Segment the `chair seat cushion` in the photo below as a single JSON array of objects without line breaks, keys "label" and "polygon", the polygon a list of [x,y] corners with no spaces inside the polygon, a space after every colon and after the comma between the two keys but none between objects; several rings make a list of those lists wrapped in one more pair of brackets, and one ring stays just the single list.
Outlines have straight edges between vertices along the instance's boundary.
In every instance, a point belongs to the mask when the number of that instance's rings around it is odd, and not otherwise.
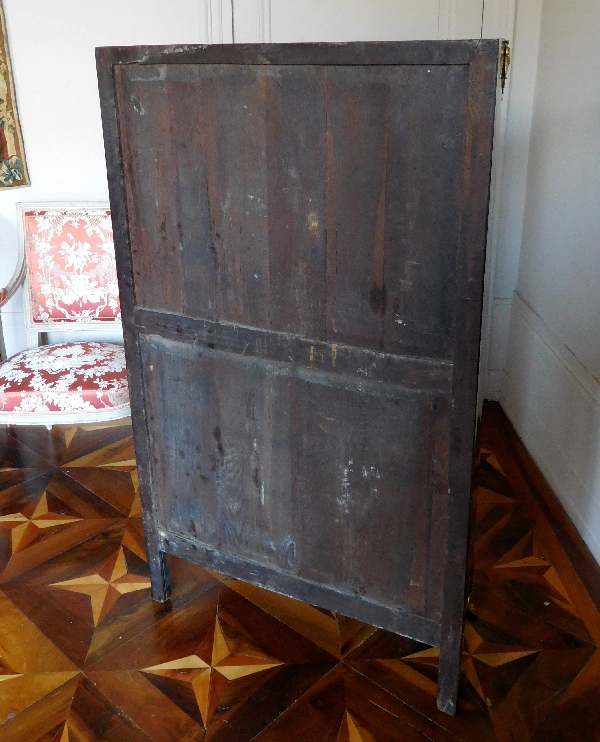
[{"label": "chair seat cushion", "polygon": [[30,413],[59,414],[125,408],[129,405],[124,348],[117,344],[97,342],[67,342],[29,349],[16,354],[0,366],[0,413],[14,412],[20,415]]}]

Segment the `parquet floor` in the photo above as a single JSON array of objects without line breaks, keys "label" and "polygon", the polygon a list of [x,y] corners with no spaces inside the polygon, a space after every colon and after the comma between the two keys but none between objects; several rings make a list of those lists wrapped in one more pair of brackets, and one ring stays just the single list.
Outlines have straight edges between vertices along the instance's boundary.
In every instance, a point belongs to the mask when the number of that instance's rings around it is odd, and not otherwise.
[{"label": "parquet floor", "polygon": [[488,407],[482,426],[482,450],[475,501],[474,544],[474,582],[465,634],[460,711],[454,720],[435,710],[437,650],[172,559],[174,593],[171,605],[158,607],[150,601],[131,430],[127,423],[108,427],[24,428],[2,429],[0,472],[0,741],[5,742],[182,742],[208,739],[221,742],[320,742],[527,741],[600,740],[600,596],[594,588],[599,575],[568,531],[553,525],[557,509],[548,508],[533,486],[499,408]]}]

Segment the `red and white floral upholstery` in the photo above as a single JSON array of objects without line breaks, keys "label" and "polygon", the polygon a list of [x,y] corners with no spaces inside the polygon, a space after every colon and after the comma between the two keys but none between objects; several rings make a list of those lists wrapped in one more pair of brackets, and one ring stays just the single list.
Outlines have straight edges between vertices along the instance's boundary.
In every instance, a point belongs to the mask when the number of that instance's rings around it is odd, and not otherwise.
[{"label": "red and white floral upholstery", "polygon": [[120,320],[120,309],[115,260],[111,217],[109,209],[64,207],[43,209],[27,208],[22,215],[23,235],[28,277],[30,317],[33,324],[66,323],[115,322]]},{"label": "red and white floral upholstery", "polygon": [[128,414],[129,404],[124,351],[122,345],[94,342],[67,342],[29,349],[18,353],[0,366],[0,422],[19,424],[27,423],[29,418],[35,418],[36,423],[47,424],[64,422],[65,415],[72,418],[68,422],[81,422],[114,419]]},{"label": "red and white floral upholstery", "polygon": [[[0,308],[13,295],[20,284],[25,281],[26,332],[29,346],[38,345],[40,333],[53,331],[85,333],[95,330],[121,330],[120,307],[115,260],[111,214],[107,204],[77,203],[63,204],[17,204],[21,231],[21,260],[7,290],[0,289]],[[75,424],[101,422],[125,417],[130,414],[124,352],[122,345],[88,341],[63,343],[32,348],[18,353],[0,365],[0,424],[33,425]]]}]

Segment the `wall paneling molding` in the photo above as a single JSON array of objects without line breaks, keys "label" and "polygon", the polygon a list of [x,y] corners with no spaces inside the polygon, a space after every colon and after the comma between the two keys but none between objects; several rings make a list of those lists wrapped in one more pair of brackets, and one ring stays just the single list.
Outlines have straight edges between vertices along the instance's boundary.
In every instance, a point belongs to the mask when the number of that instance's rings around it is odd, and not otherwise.
[{"label": "wall paneling molding", "polygon": [[438,31],[438,39],[456,39],[458,8],[458,0],[439,0]]},{"label": "wall paneling molding", "polygon": [[600,383],[543,321],[537,313],[516,292],[512,305],[509,346],[504,384],[500,402],[526,447],[537,463],[596,559],[600,562],[600,439]]},{"label": "wall paneling molding", "polygon": [[272,39],[271,10],[271,0],[259,0],[259,42],[264,43],[270,43]]},{"label": "wall paneling molding", "polygon": [[234,0],[199,0],[200,8],[200,17],[203,28],[201,28],[201,35],[203,43],[216,44],[233,43],[234,39],[233,22],[233,6]]}]

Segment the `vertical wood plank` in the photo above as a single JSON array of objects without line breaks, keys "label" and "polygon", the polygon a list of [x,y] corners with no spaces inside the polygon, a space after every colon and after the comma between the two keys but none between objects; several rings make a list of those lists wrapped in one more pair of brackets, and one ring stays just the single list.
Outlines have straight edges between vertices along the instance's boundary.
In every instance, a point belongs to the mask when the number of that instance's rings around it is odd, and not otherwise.
[{"label": "vertical wood plank", "polygon": [[150,574],[153,599],[163,603],[170,597],[170,582],[166,556],[159,548],[159,540],[156,501],[152,480],[150,443],[147,426],[142,366],[138,336],[136,332],[134,311],[135,303],[133,259],[128,222],[131,205],[125,185],[127,170],[123,157],[120,134],[120,113],[122,109],[121,89],[122,79],[120,67],[112,64],[112,55],[105,50],[98,50],[96,55],[104,136],[114,240],[122,313],[122,318],[137,465],[138,469],[145,541]]},{"label": "vertical wood plank", "polygon": [[326,259],[325,232],[325,135],[326,119],[324,95],[323,71],[317,67],[307,68],[288,66],[273,70],[266,68],[262,74],[266,76],[268,97],[266,131],[268,194],[268,214],[271,311],[270,326],[278,331],[291,332],[316,339],[325,339],[325,263]]},{"label": "vertical wood plank", "polygon": [[176,143],[173,131],[165,66],[139,67],[124,66],[119,73],[120,81],[120,114],[123,118],[122,143],[125,168],[128,174],[127,181],[133,270],[136,300],[140,306],[154,307],[174,312],[183,312],[183,295],[184,289],[181,252],[177,221],[173,216],[172,196],[178,191]]},{"label": "vertical wood plank", "polygon": [[455,295],[455,267],[459,235],[466,107],[466,71],[464,67],[404,67],[401,74],[389,73],[390,101],[388,119],[388,165],[384,271],[388,306],[384,317],[385,351],[445,358],[451,357],[453,340],[452,325]]},{"label": "vertical wood plank", "polygon": [[382,320],[387,308],[387,288],[384,281],[383,268],[387,142],[385,125],[388,93],[385,70],[357,67],[331,67],[326,70],[327,123],[327,339],[374,348],[383,348],[383,329]]},{"label": "vertical wood plank", "polygon": [[203,122],[205,96],[197,67],[190,65],[169,65],[166,72],[166,79],[170,110],[170,126],[174,142],[174,159],[171,166],[178,175],[171,197],[173,209],[170,215],[172,232],[176,230],[177,246],[180,252],[183,287],[183,313],[190,316],[197,316],[211,319],[215,317],[215,285],[214,276],[217,270],[217,257],[213,242],[207,184],[206,143]]},{"label": "vertical wood plank", "polygon": [[457,262],[457,300],[454,321],[455,334],[452,429],[450,451],[447,549],[446,553],[438,699],[438,707],[447,713],[455,714],[465,607],[465,588],[472,467],[474,451],[479,343],[483,291],[484,249],[487,227],[497,71],[498,67],[498,42],[484,41],[474,47],[469,73],[461,238]]},{"label": "vertical wood plank", "polygon": [[198,68],[206,98],[203,104],[203,122],[205,129],[208,187],[212,232],[212,242],[216,254],[217,312],[222,319],[247,325],[268,328],[270,312],[270,277],[268,243],[266,152],[265,126],[267,86],[267,78],[255,67],[206,66]]}]

